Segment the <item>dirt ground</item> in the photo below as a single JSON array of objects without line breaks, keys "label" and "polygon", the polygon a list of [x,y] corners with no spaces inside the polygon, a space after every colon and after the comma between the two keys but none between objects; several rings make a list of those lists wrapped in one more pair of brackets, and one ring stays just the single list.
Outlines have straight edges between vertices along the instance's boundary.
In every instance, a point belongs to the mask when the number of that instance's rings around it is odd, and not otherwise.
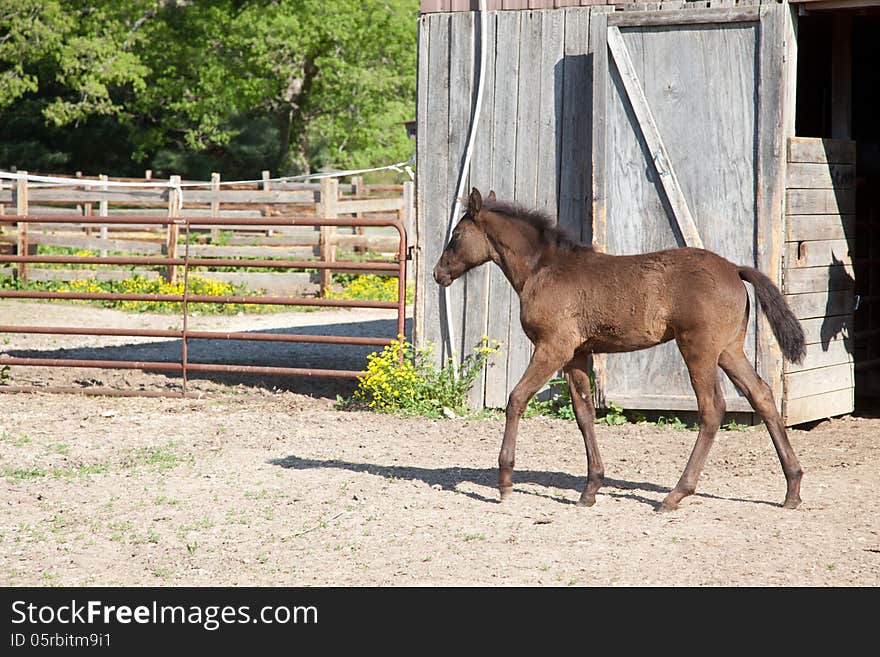
[{"label": "dirt ground", "polygon": [[[274,382],[232,379],[191,382],[194,399],[99,397],[37,393],[0,396],[0,585],[154,585],[359,586],[464,585],[591,586],[595,585],[734,586],[877,586],[880,582],[880,418],[842,417],[789,433],[805,471],[800,509],[783,510],[784,479],[765,428],[720,432],[697,491],[676,513],[658,514],[654,511],[681,473],[696,436],[692,431],[635,424],[597,428],[607,479],[592,509],[575,507],[586,469],[583,442],[573,422],[543,418],[522,421],[513,496],[501,505],[495,486],[503,419],[407,419],[333,409],[333,398],[351,384],[310,381]],[[388,312],[335,312],[200,319],[205,327],[256,330],[333,326],[335,331],[394,332]],[[12,336],[0,348],[6,354],[79,353],[86,358],[133,349],[147,360],[180,347],[169,341],[125,346],[131,339]],[[155,373],[13,368],[10,384],[88,385],[95,380],[117,388],[173,389],[180,380]],[[169,326],[170,318],[90,310],[55,317],[55,306],[7,303],[0,305],[1,323],[33,324],[58,322]],[[364,354],[349,348],[315,352],[289,346],[271,357],[286,365],[308,356],[316,367],[348,367]],[[265,356],[236,348],[239,363]]]}]

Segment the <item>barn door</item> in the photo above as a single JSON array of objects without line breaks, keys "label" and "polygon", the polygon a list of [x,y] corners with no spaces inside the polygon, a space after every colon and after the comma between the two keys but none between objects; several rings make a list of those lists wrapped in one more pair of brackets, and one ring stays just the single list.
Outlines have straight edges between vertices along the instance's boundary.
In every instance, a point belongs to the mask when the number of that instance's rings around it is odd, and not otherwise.
[{"label": "barn door", "polygon": [[[777,147],[781,132],[782,82],[780,13],[775,6],[745,8],[611,13],[602,16],[603,26],[595,32],[594,125],[594,197],[593,220],[594,243],[608,254],[624,255],[684,246],[700,246],[716,252],[735,263],[756,266],[779,282],[779,247],[774,229],[781,220],[782,176],[776,169],[784,166],[784,150]],[[598,399],[628,408],[686,410],[697,407],[686,369],[674,341],[645,351],[596,357]],[[745,352],[781,398],[781,362],[755,319],[754,298]],[[726,378],[721,376],[729,411],[752,410]]]}]

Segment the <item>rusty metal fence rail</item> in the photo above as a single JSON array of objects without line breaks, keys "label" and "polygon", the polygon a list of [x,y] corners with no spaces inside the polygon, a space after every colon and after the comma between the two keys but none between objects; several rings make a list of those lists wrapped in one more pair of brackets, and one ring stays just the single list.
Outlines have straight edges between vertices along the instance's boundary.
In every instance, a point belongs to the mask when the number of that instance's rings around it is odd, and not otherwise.
[{"label": "rusty metal fence rail", "polygon": [[[0,263],[25,264],[104,264],[162,266],[183,268],[183,294],[112,293],[106,292],[62,292],[39,290],[0,290],[0,298],[115,301],[173,302],[181,304],[182,330],[169,330],[0,325],[0,333],[175,338],[181,341],[180,361],[92,360],[57,358],[0,357],[0,366],[70,367],[175,372],[181,374],[182,384],[180,392],[126,391],[104,388],[87,388],[24,386],[0,386],[0,392],[74,392],[90,394],[153,396],[185,396],[189,372],[289,376],[357,378],[361,371],[190,362],[186,342],[191,339],[313,343],[385,346],[405,331],[407,238],[404,224],[396,219],[376,218],[326,219],[290,217],[273,217],[245,219],[157,217],[153,216],[95,217],[76,215],[5,215],[0,218],[0,224],[76,224],[177,226],[185,231],[184,255],[123,257],[115,256],[30,255],[17,254],[0,256]],[[189,257],[190,231],[193,227],[212,228],[225,225],[253,226],[255,230],[295,226],[332,227],[354,227],[391,226],[399,232],[398,258],[386,262],[262,259]],[[211,266],[331,270],[385,273],[398,278],[398,298],[395,302],[317,298],[313,297],[240,295],[220,296],[189,294],[189,268]],[[283,334],[251,332],[193,331],[188,328],[189,305],[198,303],[365,308],[397,309],[397,331],[394,337],[367,337]]]}]

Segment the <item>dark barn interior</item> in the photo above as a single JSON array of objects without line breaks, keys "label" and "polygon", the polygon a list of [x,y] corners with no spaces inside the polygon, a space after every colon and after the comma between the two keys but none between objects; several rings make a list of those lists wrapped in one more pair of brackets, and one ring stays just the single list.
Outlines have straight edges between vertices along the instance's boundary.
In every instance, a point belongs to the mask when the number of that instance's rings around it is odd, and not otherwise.
[{"label": "dark barn interior", "polygon": [[802,11],[798,19],[798,56],[796,112],[796,132],[797,136],[855,140],[856,144],[855,193],[855,216],[852,230],[848,234],[855,294],[853,320],[849,338],[854,362],[856,411],[876,412],[880,398],[880,122],[877,110],[880,93],[880,7],[853,11]]}]

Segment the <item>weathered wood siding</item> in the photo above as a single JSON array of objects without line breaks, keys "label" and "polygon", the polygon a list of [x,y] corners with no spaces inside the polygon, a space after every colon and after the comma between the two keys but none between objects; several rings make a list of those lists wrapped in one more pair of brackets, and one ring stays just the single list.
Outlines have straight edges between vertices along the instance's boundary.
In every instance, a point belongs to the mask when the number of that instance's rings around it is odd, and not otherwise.
[{"label": "weathered wood siding", "polygon": [[[488,12],[487,66],[484,99],[466,189],[475,186],[486,195],[491,188],[501,198],[546,210],[585,239],[590,240],[590,159],[592,62],[589,54],[590,8],[574,8],[562,10]],[[418,243],[416,338],[420,344],[433,343],[439,357],[447,358],[444,296],[431,277],[431,271],[443,248],[453,207],[458,172],[464,157],[470,118],[476,94],[473,68],[480,55],[471,51],[479,39],[479,16],[476,12],[422,15],[419,20],[418,213]],[[533,347],[520,328],[518,298],[498,268],[489,263],[470,272],[449,289],[457,357],[465,356],[484,334],[503,343],[503,354],[473,388],[471,402],[494,407],[505,405],[508,394],[526,368]]]},{"label": "weathered wood siding", "polygon": [[[649,147],[644,135],[649,127],[639,123],[615,60],[608,61],[606,104],[595,111],[605,113],[604,170],[597,180],[604,224],[596,240],[608,253],[620,255],[641,253],[686,245],[658,171],[673,172],[705,247],[738,264],[759,265],[756,250],[759,210],[757,188],[759,141],[759,64],[762,26],[759,13],[754,9],[744,15],[709,9],[695,23],[690,12],[633,15],[611,14],[607,20],[618,27],[668,157],[655,163],[655,150]],[[601,380],[606,400],[628,408],[696,409],[696,403],[686,368],[674,341],[646,351],[605,356],[600,362]],[[723,375],[722,382],[729,411],[751,411],[747,402]],[[756,364],[756,318],[751,313],[745,353]]]},{"label": "weathered wood siding", "polygon": [[[682,246],[682,232],[668,202],[669,185],[663,185],[607,46],[609,26],[619,30],[665,149],[700,240],[709,248],[737,263],[756,266],[782,286],[783,206],[786,201],[786,138],[794,132],[793,23],[789,7],[773,0],[688,2],[669,0],[642,5],[577,7],[539,10],[503,4],[504,11],[488,11],[486,91],[466,188],[494,189],[499,197],[556,212],[560,223],[610,253],[633,253]],[[498,269],[487,264],[453,285],[449,310],[430,273],[444,246],[475,95],[473,66],[478,57],[479,14],[458,4],[448,13],[423,13],[420,17],[418,129],[418,266],[415,332],[418,343],[433,342],[444,359],[446,310],[453,318],[456,356],[465,355],[484,334],[505,344],[503,355],[474,388],[471,402],[500,407],[526,367],[532,348],[520,329],[518,299]],[[673,343],[646,352],[596,357],[597,397],[632,408],[693,409],[697,407],[684,364]],[[780,406],[783,398],[783,364],[777,343],[753,303],[746,350],[759,373],[771,386]],[[830,185],[849,178],[853,173],[843,165],[818,174],[807,167],[790,171],[793,181],[824,175]],[[729,411],[752,409],[724,378]],[[803,199],[818,212],[830,202],[828,193],[810,191]],[[834,226],[813,224],[830,239],[838,239]]]},{"label": "weathered wood siding", "polygon": [[[613,4],[621,5],[632,4],[636,0],[618,0],[611,2],[607,0],[484,0],[484,7],[488,10],[512,10],[535,9],[546,9]],[[420,0],[420,12],[459,12],[477,10],[480,4],[478,0]]]},{"label": "weathered wood siding", "polygon": [[807,356],[802,364],[784,364],[785,409],[786,422],[793,424],[853,411],[854,389],[852,333],[853,329],[854,277],[851,260],[854,234],[854,211],[855,141],[799,138],[789,139],[786,212],[784,290],[787,300],[804,327],[807,338]]}]

